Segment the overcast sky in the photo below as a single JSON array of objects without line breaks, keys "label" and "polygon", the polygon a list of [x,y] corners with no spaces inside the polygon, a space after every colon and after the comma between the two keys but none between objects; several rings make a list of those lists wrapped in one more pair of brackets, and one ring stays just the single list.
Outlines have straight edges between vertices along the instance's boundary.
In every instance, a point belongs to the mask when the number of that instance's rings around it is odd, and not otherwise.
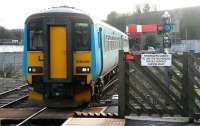
[{"label": "overcast sky", "polygon": [[73,6],[82,10],[100,19],[106,19],[107,14],[108,14],[112,11],[116,11],[120,13],[125,13],[134,11],[136,5],[139,4],[149,3],[152,5],[156,5],[159,11],[160,10],[179,8],[193,6],[200,6],[200,0],[1,0],[0,9],[0,26],[3,26],[10,29],[15,28],[23,28],[24,22],[27,17],[32,14],[48,8],[54,6],[61,6],[65,5],[69,6]]}]

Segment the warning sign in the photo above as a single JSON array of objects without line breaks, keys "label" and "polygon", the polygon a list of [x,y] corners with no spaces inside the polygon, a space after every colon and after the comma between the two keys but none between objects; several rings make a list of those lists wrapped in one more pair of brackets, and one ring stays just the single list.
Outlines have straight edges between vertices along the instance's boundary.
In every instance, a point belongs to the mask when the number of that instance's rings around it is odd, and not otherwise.
[{"label": "warning sign", "polygon": [[172,55],[170,54],[141,54],[141,66],[171,66],[172,62]]}]

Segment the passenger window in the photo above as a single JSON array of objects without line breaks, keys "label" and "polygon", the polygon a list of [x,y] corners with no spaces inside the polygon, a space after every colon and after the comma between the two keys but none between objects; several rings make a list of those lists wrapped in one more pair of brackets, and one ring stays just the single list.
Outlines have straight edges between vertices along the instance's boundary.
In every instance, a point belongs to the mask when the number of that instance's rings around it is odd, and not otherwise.
[{"label": "passenger window", "polygon": [[106,53],[107,49],[106,47],[107,47],[106,43],[107,45],[107,35],[104,34],[104,49]]},{"label": "passenger window", "polygon": [[121,35],[120,47],[122,50],[123,48],[123,37]]}]

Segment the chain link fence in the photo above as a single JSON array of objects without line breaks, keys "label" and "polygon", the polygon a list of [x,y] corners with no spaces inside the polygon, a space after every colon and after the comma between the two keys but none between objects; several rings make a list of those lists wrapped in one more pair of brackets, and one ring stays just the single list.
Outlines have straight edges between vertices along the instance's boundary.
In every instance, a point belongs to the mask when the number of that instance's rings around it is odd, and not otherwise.
[{"label": "chain link fence", "polygon": [[22,77],[22,52],[4,52],[0,53],[0,77],[5,77],[5,78],[9,77],[13,77],[20,78]]}]

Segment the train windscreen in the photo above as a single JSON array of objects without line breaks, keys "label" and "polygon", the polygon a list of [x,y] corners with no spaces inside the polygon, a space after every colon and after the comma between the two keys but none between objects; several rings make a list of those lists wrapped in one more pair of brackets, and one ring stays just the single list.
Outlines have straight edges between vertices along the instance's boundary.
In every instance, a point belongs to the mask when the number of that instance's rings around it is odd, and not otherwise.
[{"label": "train windscreen", "polygon": [[74,44],[74,47],[75,51],[86,51],[90,50],[90,26],[88,22],[74,22],[72,26],[72,40]]},{"label": "train windscreen", "polygon": [[44,36],[43,33],[44,35],[41,24],[40,22],[33,22],[35,23],[31,23],[29,29],[30,29],[29,32],[29,50],[37,51],[38,50],[42,50],[43,48],[43,42],[44,44],[43,37]]}]

